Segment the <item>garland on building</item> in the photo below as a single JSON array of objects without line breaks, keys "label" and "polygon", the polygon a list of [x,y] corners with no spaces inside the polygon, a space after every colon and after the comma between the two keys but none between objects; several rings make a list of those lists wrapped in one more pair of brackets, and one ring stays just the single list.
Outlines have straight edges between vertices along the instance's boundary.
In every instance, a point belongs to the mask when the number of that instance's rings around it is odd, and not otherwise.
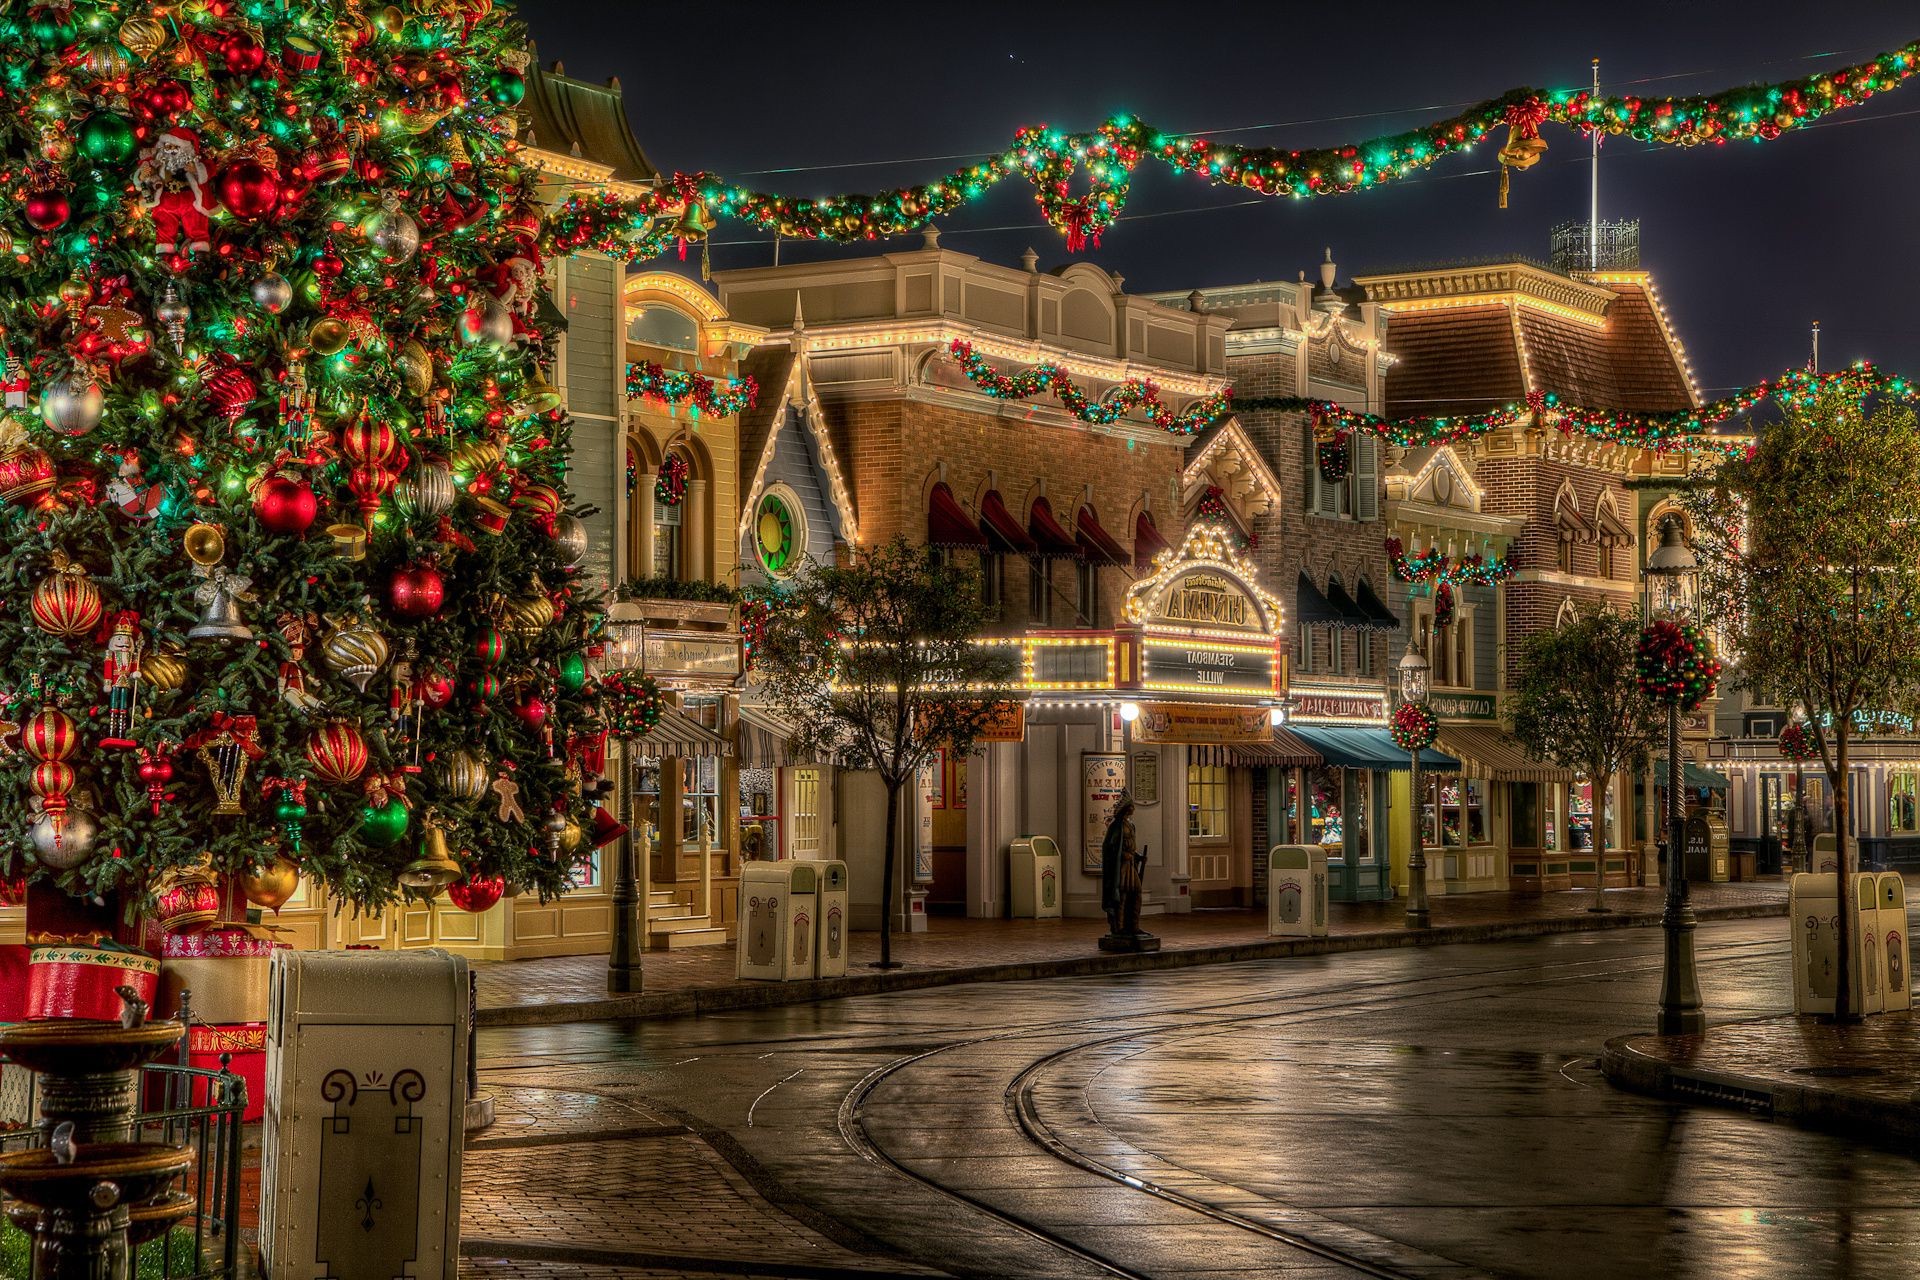
[{"label": "garland on building", "polygon": [[498,875],[544,896],[566,888],[593,790],[580,744],[599,731],[592,699],[568,681],[599,600],[578,578],[587,535],[564,488],[572,429],[544,377],[562,322],[542,282],[540,195],[514,140],[526,61],[524,28],[486,3],[379,6],[348,0],[267,3],[50,0],[0,12],[7,78],[0,115],[4,404],[0,406],[0,580],[24,623],[0,629],[0,694],[26,751],[0,762],[0,861],[76,896],[137,912],[176,884],[305,876],[340,904],[374,908],[464,875]]},{"label": "garland on building", "polygon": [[1433,624],[1436,629],[1443,629],[1451,625],[1455,614],[1456,602],[1453,588],[1450,583],[1442,581],[1434,588]]},{"label": "garland on building", "polygon": [[903,234],[982,197],[1016,174],[1031,183],[1042,218],[1064,235],[1069,252],[1095,243],[1124,211],[1134,169],[1147,158],[1210,183],[1275,197],[1306,198],[1373,189],[1423,171],[1444,158],[1469,152],[1503,127],[1508,131],[1499,153],[1503,206],[1508,172],[1532,167],[1548,147],[1539,130],[1547,124],[1679,147],[1775,139],[1904,84],[1920,67],[1920,41],[1855,65],[1772,84],[1743,85],[1704,95],[1658,97],[1597,95],[1591,89],[1516,89],[1410,130],[1307,151],[1252,147],[1163,132],[1128,116],[1115,116],[1091,132],[1072,133],[1043,126],[1021,127],[1009,148],[926,183],[872,193],[804,197],[761,192],[708,173],[677,174],[658,188],[628,198],[600,192],[573,197],[550,222],[548,243],[555,252],[590,250],[638,262],[706,235],[718,217],[733,219],[786,238],[853,243]]},{"label": "garland on building", "polygon": [[1220,486],[1209,484],[1195,510],[1198,518],[1216,523],[1225,528],[1241,551],[1257,549],[1259,542],[1257,533],[1241,533],[1238,519],[1233,514],[1226,503],[1224,491]]},{"label": "garland on building", "polygon": [[1400,705],[1393,714],[1390,729],[1393,740],[1402,750],[1412,753],[1424,750],[1436,740],[1439,726],[1437,716],[1426,704],[1408,702]]},{"label": "garland on building", "polygon": [[668,369],[658,363],[639,361],[628,364],[626,384],[629,399],[645,399],[669,405],[692,404],[695,413],[718,417],[734,416],[757,403],[758,382],[750,375],[722,381],[700,373]]},{"label": "garland on building", "polygon": [[1712,641],[1698,625],[1685,621],[1660,618],[1643,630],[1638,647],[1636,674],[1640,689],[1650,698],[1662,705],[1676,706],[1684,712],[1693,710],[1713,695],[1722,666],[1713,653]]},{"label": "garland on building", "polygon": [[1217,423],[1232,411],[1231,393],[1227,390],[1199,399],[1177,413],[1164,403],[1154,382],[1129,379],[1119,384],[1098,401],[1086,395],[1066,370],[1051,362],[1042,362],[1011,376],[997,371],[976,353],[967,340],[955,338],[948,352],[972,383],[994,398],[1018,401],[1051,392],[1075,418],[1093,425],[1110,425],[1137,408],[1155,425],[1174,434],[1192,435]]},{"label": "garland on building", "polygon": [[1490,559],[1477,553],[1454,560],[1435,548],[1411,557],[1407,555],[1402,539],[1390,536],[1384,543],[1394,573],[1403,581],[1409,583],[1439,582],[1466,585],[1496,586],[1512,577],[1515,571],[1510,562],[1503,558]]},{"label": "garland on building", "polygon": [[1778,750],[1783,759],[1797,763],[1811,762],[1819,756],[1819,748],[1807,724],[1799,720],[1790,720],[1779,735]]},{"label": "garland on building", "polygon": [[1315,432],[1315,459],[1322,481],[1328,484],[1340,484],[1350,475],[1352,463],[1352,432],[1346,429],[1336,428],[1329,430]]},{"label": "garland on building", "polygon": [[670,508],[679,506],[685,497],[690,475],[690,462],[680,453],[668,453],[663,461],[654,486],[654,495],[657,502]]}]

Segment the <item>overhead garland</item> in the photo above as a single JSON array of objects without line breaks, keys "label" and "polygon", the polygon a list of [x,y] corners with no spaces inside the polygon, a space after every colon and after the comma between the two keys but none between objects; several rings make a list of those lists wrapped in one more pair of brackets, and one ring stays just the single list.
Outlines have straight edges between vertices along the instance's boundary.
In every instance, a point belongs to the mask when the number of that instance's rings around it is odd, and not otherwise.
[{"label": "overhead garland", "polygon": [[647,399],[669,405],[692,404],[696,413],[717,417],[734,416],[757,403],[758,382],[750,375],[722,381],[696,372],[668,369],[658,363],[639,361],[629,364],[627,374],[627,394],[630,399]]},{"label": "overhead garland", "polygon": [[760,192],[706,172],[678,174],[659,188],[631,198],[604,192],[572,197],[547,223],[548,244],[554,252],[594,251],[638,262],[704,236],[721,216],[790,238],[858,243],[912,231],[985,194],[1016,173],[1031,182],[1044,220],[1064,234],[1069,252],[1093,242],[1121,215],[1134,169],[1147,157],[1216,185],[1237,187],[1264,195],[1303,198],[1371,189],[1420,172],[1446,157],[1468,152],[1504,125],[1508,133],[1500,150],[1502,206],[1509,171],[1532,167],[1548,147],[1539,130],[1545,124],[1680,147],[1735,141],[1768,141],[1900,86],[1920,68],[1920,41],[1852,66],[1773,84],[1744,85],[1705,95],[1655,98],[1598,95],[1589,89],[1516,89],[1410,131],[1305,151],[1242,146],[1162,132],[1130,117],[1117,115],[1092,132],[1070,133],[1044,126],[1022,127],[1007,149],[927,183],[874,193],[805,197]]},{"label": "overhead garland", "polygon": [[1515,571],[1510,562],[1498,557],[1490,559],[1478,553],[1454,559],[1434,548],[1409,557],[1400,537],[1389,537],[1384,543],[1393,571],[1403,582],[1495,586],[1511,578]]},{"label": "overhead garland", "polygon": [[1139,408],[1153,424],[1175,434],[1192,435],[1213,425],[1233,410],[1229,390],[1199,399],[1177,413],[1164,403],[1154,382],[1129,379],[1098,400],[1087,395],[1061,366],[1045,361],[1013,375],[1001,374],[976,353],[965,339],[954,339],[949,352],[971,382],[996,399],[1026,400],[1049,390],[1076,419],[1096,425],[1110,425]]}]

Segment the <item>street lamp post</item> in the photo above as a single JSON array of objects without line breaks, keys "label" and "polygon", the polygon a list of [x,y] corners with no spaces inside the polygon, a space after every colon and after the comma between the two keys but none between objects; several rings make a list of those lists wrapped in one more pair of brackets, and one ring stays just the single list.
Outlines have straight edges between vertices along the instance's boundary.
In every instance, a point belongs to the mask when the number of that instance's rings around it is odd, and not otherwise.
[{"label": "street lamp post", "polygon": [[[1405,923],[1407,928],[1426,928],[1431,924],[1426,875],[1422,805],[1420,751],[1415,749],[1409,751],[1410,812],[1412,840],[1409,862],[1409,887]],[[1402,704],[1425,705],[1428,699],[1430,668],[1428,661],[1417,649],[1410,633],[1408,647],[1398,666],[1399,693]]]},{"label": "street lamp post", "polygon": [[[641,899],[637,878],[636,838],[645,839],[645,822],[635,821],[636,763],[632,741],[620,741],[620,792],[628,831],[617,840],[610,902],[612,918],[607,981],[609,994],[639,994],[643,986]],[[624,670],[637,665],[642,651],[642,624],[633,620],[609,620],[607,651],[601,664],[605,671]]]},{"label": "street lamp post", "polygon": [[[1656,1030],[1661,1034],[1696,1034],[1706,1029],[1696,967],[1694,940],[1697,921],[1691,902],[1684,853],[1683,766],[1680,753],[1680,713],[1677,701],[1668,703],[1667,750],[1668,762],[1667,795],[1668,814],[1667,891],[1662,919],[1664,942],[1664,968]],[[1698,569],[1697,559],[1685,541],[1679,521],[1670,518],[1661,526],[1660,543],[1648,560],[1645,573],[1662,584],[1665,612],[1682,613],[1685,586]]]}]

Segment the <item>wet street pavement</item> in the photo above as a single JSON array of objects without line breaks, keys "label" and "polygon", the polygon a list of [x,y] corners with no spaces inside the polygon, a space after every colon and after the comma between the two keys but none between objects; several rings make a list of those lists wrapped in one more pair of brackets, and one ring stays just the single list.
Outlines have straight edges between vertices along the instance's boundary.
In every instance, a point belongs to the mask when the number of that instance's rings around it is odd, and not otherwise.
[{"label": "wet street pavement", "polygon": [[[1495,944],[1273,960],[1178,971],[958,987],[641,1024],[483,1030],[483,1083],[501,1099],[503,1120],[467,1157],[466,1274],[552,1277],[700,1275],[1178,1276],[1907,1277],[1920,1270],[1920,1165],[1898,1151],[1721,1110],[1688,1108],[1613,1090],[1593,1067],[1605,1038],[1649,1026],[1659,980],[1659,932],[1631,930]],[[1782,921],[1705,925],[1699,935],[1702,984],[1715,1022],[1778,1013],[1791,1003]]]}]

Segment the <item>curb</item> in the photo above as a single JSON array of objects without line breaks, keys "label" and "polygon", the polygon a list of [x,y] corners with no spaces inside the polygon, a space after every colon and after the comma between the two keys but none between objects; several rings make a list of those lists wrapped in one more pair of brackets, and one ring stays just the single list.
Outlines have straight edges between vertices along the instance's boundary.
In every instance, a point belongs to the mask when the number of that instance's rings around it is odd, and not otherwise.
[{"label": "curb", "polygon": [[[545,1026],[594,1021],[657,1020],[734,1010],[787,1006],[855,996],[984,982],[1013,982],[1058,977],[1153,971],[1266,959],[1524,939],[1569,933],[1658,926],[1659,912],[1570,915],[1554,919],[1442,926],[1419,932],[1385,931],[1296,940],[1261,939],[1245,943],[1138,954],[1096,953],[1019,963],[865,973],[787,983],[737,983],[662,993],[643,993],[532,1005],[480,1008],[476,1021],[479,1028]],[[1785,917],[1786,901],[1699,909],[1701,922]]]},{"label": "curb", "polygon": [[1634,1042],[1658,1037],[1643,1033],[1607,1040],[1599,1059],[1602,1072],[1615,1087],[1676,1102],[1717,1106],[1801,1125],[1896,1146],[1910,1155],[1920,1154],[1920,1105],[1895,1103],[1814,1084],[1788,1083],[1672,1063],[1642,1051]]}]

